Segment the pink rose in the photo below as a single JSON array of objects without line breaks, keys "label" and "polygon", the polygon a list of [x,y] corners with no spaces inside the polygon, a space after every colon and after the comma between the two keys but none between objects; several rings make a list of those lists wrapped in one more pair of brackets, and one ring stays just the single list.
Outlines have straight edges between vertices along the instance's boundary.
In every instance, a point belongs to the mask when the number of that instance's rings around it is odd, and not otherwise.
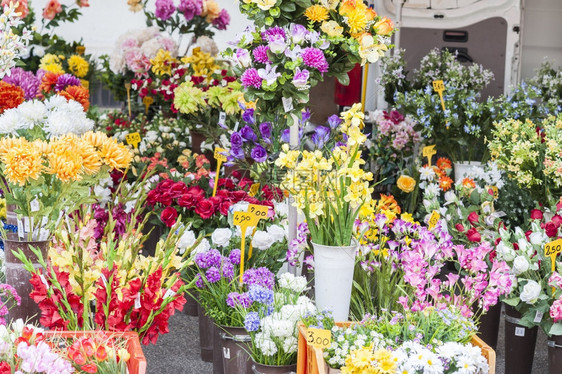
[{"label": "pink rose", "polygon": [[58,13],[62,12],[62,7],[59,1],[57,0],[49,0],[49,1],[43,11],[43,18],[49,20],[53,20]]},{"label": "pink rose", "polygon": [[541,210],[537,209],[533,209],[530,213],[530,215],[531,219],[542,220],[543,218],[543,213]]}]

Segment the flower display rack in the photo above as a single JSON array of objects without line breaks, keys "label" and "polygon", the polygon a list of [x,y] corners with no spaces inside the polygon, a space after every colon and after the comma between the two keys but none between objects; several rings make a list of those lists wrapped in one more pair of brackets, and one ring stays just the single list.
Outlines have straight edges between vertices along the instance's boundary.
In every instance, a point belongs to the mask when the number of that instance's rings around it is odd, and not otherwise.
[{"label": "flower display rack", "polygon": [[[328,374],[328,368],[323,357],[323,350],[308,344],[306,340],[306,331],[307,329],[303,323],[299,323],[298,349],[297,368],[297,374]],[[473,336],[471,342],[473,346],[481,347],[482,355],[487,359],[489,368],[488,374],[495,374],[496,360],[496,355],[495,351],[477,336]],[[354,322],[337,322],[336,325],[343,327],[350,326]]]}]

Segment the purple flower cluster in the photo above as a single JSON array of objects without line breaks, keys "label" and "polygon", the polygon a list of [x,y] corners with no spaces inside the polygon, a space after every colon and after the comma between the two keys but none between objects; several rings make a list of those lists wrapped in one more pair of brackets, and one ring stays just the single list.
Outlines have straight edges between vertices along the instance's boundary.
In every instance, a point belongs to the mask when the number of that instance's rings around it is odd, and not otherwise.
[{"label": "purple flower cluster", "polygon": [[254,68],[249,68],[251,69],[248,69],[242,74],[241,79],[242,85],[246,88],[253,87],[257,89],[261,88],[262,83],[262,79],[259,75],[258,71]]},{"label": "purple flower cluster", "polygon": [[241,257],[241,253],[240,249],[233,249],[230,253],[228,257],[229,259],[232,264],[236,265],[240,264]]},{"label": "purple flower cluster", "polygon": [[274,300],[274,293],[271,289],[258,285],[250,286],[248,294],[253,303],[259,303],[269,305],[273,304]]},{"label": "purple flower cluster", "polygon": [[256,62],[264,64],[271,63],[267,53],[269,49],[269,47],[265,45],[261,45],[257,47],[251,52]]},{"label": "purple flower cluster", "polygon": [[304,222],[298,225],[296,237],[289,243],[288,249],[286,257],[287,260],[291,266],[297,266],[298,264],[300,255],[307,246],[307,241],[309,232],[307,223]]},{"label": "purple flower cluster", "polygon": [[243,278],[243,283],[250,287],[254,285],[258,285],[272,290],[275,282],[275,275],[268,269],[264,267],[259,268],[253,268],[249,269],[244,273]]},{"label": "purple flower cluster", "polygon": [[156,7],[155,12],[155,16],[160,19],[165,21],[169,19],[176,10],[175,6],[174,5],[173,0],[157,0],[155,5]]},{"label": "purple flower cluster", "polygon": [[59,92],[64,90],[69,86],[81,86],[81,83],[79,79],[73,75],[68,73],[62,75],[58,77],[57,82],[54,87],[56,92]]},{"label": "purple flower cluster", "polygon": [[[256,124],[254,109],[246,109],[243,114],[242,118],[246,124],[240,131],[231,133],[231,147],[229,157],[229,161],[233,161],[235,159],[243,159],[245,156],[244,146],[247,146],[248,150],[250,150],[250,155],[254,161],[262,163],[268,160],[268,153],[265,147],[258,142],[258,137],[251,126]],[[266,144],[272,144],[273,134],[273,127],[271,123],[267,122],[263,122],[257,127],[261,136],[261,141]]]},{"label": "purple flower cluster", "polygon": [[229,307],[234,308],[238,306],[240,306],[247,309],[248,308],[252,305],[252,301],[249,296],[248,293],[244,293],[232,292],[227,295],[226,303]]},{"label": "purple flower cluster", "polygon": [[246,315],[245,319],[244,324],[245,329],[249,332],[254,332],[260,329],[260,321],[259,314],[256,312],[250,312]]},{"label": "purple flower cluster", "polygon": [[2,79],[7,83],[12,84],[18,86],[22,88],[24,92],[26,100],[31,100],[35,98],[39,93],[39,88],[41,80],[37,76],[31,72],[18,67],[11,68],[11,76],[6,76]]},{"label": "purple flower cluster", "polygon": [[[217,249],[211,249],[204,253],[198,253],[195,257],[195,264],[199,267],[200,271],[196,278],[196,285],[199,289],[204,287],[205,282],[213,284],[218,282],[223,278],[231,282],[235,276],[235,270],[233,262],[231,262],[230,257],[223,257]],[[231,257],[239,263],[240,259],[238,253],[238,260],[235,255]]]},{"label": "purple flower cluster", "polygon": [[328,71],[329,66],[324,54],[320,49],[311,47],[309,47],[302,50],[302,58],[305,65],[309,67],[317,69],[319,72],[324,73]]},{"label": "purple flower cluster", "polygon": [[196,16],[200,16],[203,10],[203,0],[181,0],[177,8],[179,12],[183,13],[186,21],[190,21]]}]

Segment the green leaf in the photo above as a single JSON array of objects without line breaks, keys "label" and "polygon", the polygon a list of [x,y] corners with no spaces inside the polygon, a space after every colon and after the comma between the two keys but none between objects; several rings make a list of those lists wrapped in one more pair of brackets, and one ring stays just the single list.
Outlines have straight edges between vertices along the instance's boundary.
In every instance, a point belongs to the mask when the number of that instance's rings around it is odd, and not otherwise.
[{"label": "green leaf", "polygon": [[338,81],[338,82],[344,86],[348,86],[350,83],[349,77],[347,72],[343,73],[342,73],[335,75],[335,76]]},{"label": "green leaf", "polygon": [[554,323],[556,324],[553,324],[548,333],[550,336],[555,335],[562,335],[562,324],[558,323]]},{"label": "green leaf", "polygon": [[509,305],[514,307],[518,305],[520,301],[519,297],[513,297],[515,298],[505,299],[504,302],[505,303]]}]

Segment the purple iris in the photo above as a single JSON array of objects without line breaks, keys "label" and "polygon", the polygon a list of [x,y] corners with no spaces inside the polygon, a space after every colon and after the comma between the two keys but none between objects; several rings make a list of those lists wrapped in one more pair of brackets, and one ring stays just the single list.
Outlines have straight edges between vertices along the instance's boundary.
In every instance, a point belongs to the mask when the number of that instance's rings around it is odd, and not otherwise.
[{"label": "purple iris", "polygon": [[309,120],[311,116],[311,113],[309,109],[305,109],[301,114],[301,119],[300,123],[303,124],[307,123]]},{"label": "purple iris", "polygon": [[264,140],[268,140],[271,138],[272,132],[272,127],[271,123],[267,122],[264,122],[259,125],[259,128],[261,135],[264,139]]},{"label": "purple iris", "polygon": [[233,148],[241,148],[243,144],[243,139],[240,133],[238,132],[233,132],[231,135],[230,141]]},{"label": "purple iris", "polygon": [[257,141],[257,137],[253,130],[250,126],[246,125],[240,131],[240,133],[244,141],[250,141],[255,142]]},{"label": "purple iris", "polygon": [[325,143],[329,141],[330,137],[330,128],[323,126],[318,126],[315,130],[313,135],[311,136],[311,140],[312,140],[317,149],[321,149],[324,147]]},{"label": "purple iris", "polygon": [[[290,128],[286,128],[288,129],[283,130],[281,134],[281,141],[285,143],[290,143]],[[300,142],[304,134],[304,130],[301,128],[299,128],[299,135],[298,133],[299,142]]]},{"label": "purple iris", "polygon": [[267,159],[267,153],[266,149],[262,146],[258,144],[251,151],[251,157],[257,162],[261,163],[266,161]]},{"label": "purple iris", "polygon": [[254,113],[254,109],[250,108],[251,109],[246,109],[243,114],[243,117],[242,117],[245,122],[251,124],[255,124]]},{"label": "purple iris", "polygon": [[230,151],[230,155],[235,159],[244,159],[245,157],[245,155],[243,150],[241,147],[237,148],[235,147],[231,147]]},{"label": "purple iris", "polygon": [[328,124],[332,130],[338,127],[342,122],[338,115],[333,115],[328,118]]}]

